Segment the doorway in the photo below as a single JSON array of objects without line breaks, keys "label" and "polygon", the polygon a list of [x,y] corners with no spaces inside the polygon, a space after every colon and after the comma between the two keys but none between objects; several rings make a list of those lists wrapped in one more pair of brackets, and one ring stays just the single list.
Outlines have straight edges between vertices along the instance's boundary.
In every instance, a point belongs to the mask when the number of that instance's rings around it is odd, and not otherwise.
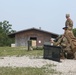
[{"label": "doorway", "polygon": [[31,46],[36,47],[37,37],[30,37],[31,42]]}]

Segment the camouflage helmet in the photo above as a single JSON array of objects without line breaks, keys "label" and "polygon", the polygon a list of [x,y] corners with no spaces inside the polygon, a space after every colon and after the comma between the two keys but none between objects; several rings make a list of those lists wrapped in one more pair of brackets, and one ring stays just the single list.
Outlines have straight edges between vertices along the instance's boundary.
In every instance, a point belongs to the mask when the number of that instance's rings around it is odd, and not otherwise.
[{"label": "camouflage helmet", "polygon": [[66,14],[67,19],[69,16],[70,18],[70,14]]}]

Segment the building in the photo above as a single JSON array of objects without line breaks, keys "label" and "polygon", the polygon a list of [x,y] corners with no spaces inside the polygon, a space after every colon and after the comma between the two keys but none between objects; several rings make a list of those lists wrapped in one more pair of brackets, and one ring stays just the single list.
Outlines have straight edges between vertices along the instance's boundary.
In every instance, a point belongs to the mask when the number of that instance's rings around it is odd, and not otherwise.
[{"label": "building", "polygon": [[54,38],[58,37],[58,34],[53,33],[43,30],[40,28],[39,29],[35,28],[32,28],[28,29],[20,31],[13,33],[9,34],[8,36],[12,38],[15,37],[15,46],[28,46],[28,41],[31,40],[31,45],[34,46],[44,46],[42,45],[46,42],[50,42],[51,37],[52,38]]}]

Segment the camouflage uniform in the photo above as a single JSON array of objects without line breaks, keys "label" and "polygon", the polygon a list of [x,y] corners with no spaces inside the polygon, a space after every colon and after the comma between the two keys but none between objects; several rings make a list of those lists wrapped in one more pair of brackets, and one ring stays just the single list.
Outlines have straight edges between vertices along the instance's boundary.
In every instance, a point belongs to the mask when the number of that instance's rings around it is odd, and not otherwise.
[{"label": "camouflage uniform", "polygon": [[68,45],[69,43],[71,47],[74,52],[74,47],[76,52],[76,38],[71,30],[67,30],[64,35],[65,35],[66,39],[67,37]]},{"label": "camouflage uniform", "polygon": [[[56,41],[55,45],[60,45],[61,46],[63,50],[64,56],[65,57],[67,58],[69,56],[66,54],[71,54],[69,55],[74,54],[71,52],[73,52],[71,46],[71,38],[74,38],[74,36],[72,32],[72,30],[68,30],[68,27],[64,27],[63,29],[65,30],[64,33],[61,38],[59,38],[57,42]],[[73,56],[74,55],[72,55],[72,56]]]},{"label": "camouflage uniform", "polygon": [[70,45],[70,44],[67,39],[65,35],[61,35],[63,36],[59,38],[57,42],[54,42],[54,45],[59,46],[61,46],[63,49],[63,51],[70,51],[71,50]]},{"label": "camouflage uniform", "polygon": [[[70,50],[68,51],[70,54],[74,54],[72,56],[74,55],[75,57],[74,53],[76,52],[76,38],[73,33],[72,31],[73,27],[73,22],[69,17],[71,16],[67,14],[66,16],[67,20],[66,19],[65,25],[67,28],[67,29],[64,34],[68,42],[67,45],[66,49],[67,47],[67,50]],[[69,48],[68,46],[69,44]]]},{"label": "camouflage uniform", "polygon": [[68,27],[69,30],[72,30],[73,28],[73,22],[69,17],[71,16],[68,14],[66,14],[66,17],[67,19],[65,23],[65,27]]},{"label": "camouflage uniform", "polygon": [[73,27],[73,21],[69,18],[70,16],[71,15],[67,14],[66,15],[67,21],[66,19],[65,25],[67,28],[67,29],[64,34],[68,41],[68,44],[70,44],[72,49],[74,49],[74,48],[76,45],[76,39],[72,31]]},{"label": "camouflage uniform", "polygon": [[[66,14],[66,17],[67,19],[65,23],[65,27],[63,29],[65,30],[64,33],[61,38],[59,38],[57,42],[54,43],[54,45],[58,45],[62,46],[64,54],[66,52],[72,56],[74,56],[70,54],[74,54],[72,53],[76,52],[76,39],[72,31],[73,27],[73,22],[69,17],[71,16],[68,14]],[[75,51],[74,49],[75,47]]]},{"label": "camouflage uniform", "polygon": [[69,43],[68,42],[67,37],[66,39],[65,35],[61,35],[63,36],[59,38],[58,41],[54,43],[54,45],[59,46],[61,46],[62,47],[61,58],[67,58],[67,53],[70,53],[71,52],[71,48]]}]

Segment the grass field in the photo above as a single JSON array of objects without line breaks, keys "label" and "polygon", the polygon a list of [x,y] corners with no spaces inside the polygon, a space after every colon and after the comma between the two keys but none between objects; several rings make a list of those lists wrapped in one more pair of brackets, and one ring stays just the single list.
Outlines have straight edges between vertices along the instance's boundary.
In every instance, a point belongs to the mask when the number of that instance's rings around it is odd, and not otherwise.
[{"label": "grass field", "polygon": [[25,56],[23,55],[30,56],[43,56],[43,50],[35,50],[29,51],[25,49],[27,48],[23,47],[0,47],[0,56]]},{"label": "grass field", "polygon": [[[9,67],[0,67],[0,75],[53,75],[58,73],[58,75],[62,74],[60,73],[59,73],[56,71],[52,69],[51,70],[51,66],[55,66],[53,65],[47,65],[40,68],[36,68],[38,67],[35,68],[31,67],[23,67],[25,68],[21,67],[13,67],[15,68]],[[0,57],[11,56],[18,56],[16,57],[25,56],[33,56],[38,58],[39,56],[43,56],[43,50],[35,50],[29,51],[27,50],[23,47],[0,47]]]},{"label": "grass field", "polygon": [[45,67],[39,68],[33,68],[29,67],[23,68],[24,67],[20,68],[22,67],[18,68],[20,67],[13,68],[9,67],[0,67],[0,75],[52,75],[56,74],[60,75],[61,74],[50,68],[51,69],[49,69]]}]

